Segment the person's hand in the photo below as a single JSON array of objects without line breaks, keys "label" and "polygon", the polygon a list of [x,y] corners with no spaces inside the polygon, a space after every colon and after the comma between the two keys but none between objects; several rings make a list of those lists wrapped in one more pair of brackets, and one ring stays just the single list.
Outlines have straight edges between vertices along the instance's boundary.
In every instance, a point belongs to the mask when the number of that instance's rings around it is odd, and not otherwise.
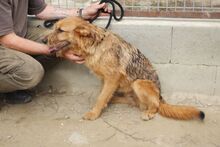
[{"label": "person's hand", "polygon": [[70,60],[72,62],[78,63],[79,64],[83,64],[85,61],[82,57],[78,56],[75,54],[74,53],[72,50],[67,50],[69,51],[64,52],[64,54],[63,54],[65,59]]},{"label": "person's hand", "polygon": [[[83,8],[82,14],[82,18],[87,19],[91,19],[96,16],[97,13],[99,9],[104,9],[104,11],[109,13],[112,11],[108,9],[108,7],[106,3],[99,4],[99,2],[96,3],[94,3],[84,9]],[[105,16],[106,14],[104,13],[102,14],[101,15],[101,16]]]}]

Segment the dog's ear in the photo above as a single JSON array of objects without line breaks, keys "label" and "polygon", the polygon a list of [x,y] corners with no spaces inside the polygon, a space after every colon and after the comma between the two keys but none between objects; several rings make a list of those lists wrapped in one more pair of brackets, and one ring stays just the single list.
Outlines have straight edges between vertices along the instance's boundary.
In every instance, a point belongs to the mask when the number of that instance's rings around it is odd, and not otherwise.
[{"label": "dog's ear", "polygon": [[79,36],[86,37],[92,36],[91,28],[90,30],[88,27],[81,25],[83,26],[79,26],[75,28],[74,32],[79,34]]},{"label": "dog's ear", "polygon": [[77,26],[74,30],[74,33],[78,34],[77,35],[85,40],[89,40],[87,41],[98,43],[103,40],[104,34],[103,32],[102,34],[99,28],[92,25],[86,24],[84,24],[82,25]]}]

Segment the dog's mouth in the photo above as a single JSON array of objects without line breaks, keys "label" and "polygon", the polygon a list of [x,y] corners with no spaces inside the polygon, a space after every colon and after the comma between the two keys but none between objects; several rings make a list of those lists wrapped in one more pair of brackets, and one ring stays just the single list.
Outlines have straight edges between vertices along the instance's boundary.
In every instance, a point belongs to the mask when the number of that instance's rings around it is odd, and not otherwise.
[{"label": "dog's mouth", "polygon": [[50,53],[54,53],[61,50],[65,48],[71,44],[69,41],[62,41],[53,45],[51,45],[49,49]]}]

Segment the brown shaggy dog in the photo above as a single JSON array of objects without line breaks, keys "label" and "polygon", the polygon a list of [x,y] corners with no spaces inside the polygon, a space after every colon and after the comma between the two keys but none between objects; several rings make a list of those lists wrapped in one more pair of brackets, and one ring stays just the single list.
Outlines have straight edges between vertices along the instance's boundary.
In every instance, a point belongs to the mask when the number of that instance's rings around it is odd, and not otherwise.
[{"label": "brown shaggy dog", "polygon": [[55,25],[55,29],[48,37],[49,45],[62,50],[58,51],[56,55],[61,56],[67,50],[73,50],[78,55],[85,59],[85,65],[95,73],[99,78],[103,80],[103,89],[98,97],[95,106],[82,118],[89,120],[94,120],[99,117],[103,109],[107,106],[110,101],[113,103],[123,103],[132,104],[138,106],[143,112],[142,119],[147,120],[152,119],[157,112],[163,116],[176,119],[188,120],[190,119],[197,118],[204,119],[204,113],[196,108],[187,106],[176,106],[168,104],[162,99],[160,88],[160,83],[156,72],[147,58],[136,48],[112,32],[94,25],[77,17],[72,17],[61,20]]}]

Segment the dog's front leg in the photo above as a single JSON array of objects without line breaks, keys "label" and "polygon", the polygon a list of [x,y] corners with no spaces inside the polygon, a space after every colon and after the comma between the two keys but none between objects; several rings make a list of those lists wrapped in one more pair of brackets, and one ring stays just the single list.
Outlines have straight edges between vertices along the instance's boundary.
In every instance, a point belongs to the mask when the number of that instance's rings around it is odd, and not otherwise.
[{"label": "dog's front leg", "polygon": [[99,117],[103,109],[105,108],[112,97],[113,94],[116,90],[118,88],[120,76],[114,75],[114,77],[112,77],[104,78],[104,85],[100,94],[97,99],[95,106],[90,111],[85,114],[83,118],[87,120],[94,120]]}]

